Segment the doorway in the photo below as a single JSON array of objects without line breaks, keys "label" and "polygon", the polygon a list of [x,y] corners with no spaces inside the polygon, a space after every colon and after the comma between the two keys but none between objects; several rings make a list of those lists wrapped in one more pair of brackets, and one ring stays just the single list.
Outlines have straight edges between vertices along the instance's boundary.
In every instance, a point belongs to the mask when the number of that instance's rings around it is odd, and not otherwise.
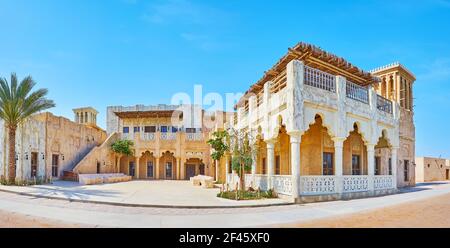
[{"label": "doorway", "polygon": [[147,177],[149,178],[153,178],[154,176],[154,168],[153,163],[154,162],[150,161],[148,162],[147,163]]},{"label": "doorway", "polygon": [[172,169],[173,167],[172,162],[166,162],[165,171],[167,172],[165,173],[166,179],[172,179]]},{"label": "doorway", "polygon": [[135,162],[131,161],[130,163],[129,161],[129,175],[133,177],[135,176]]},{"label": "doorway", "polygon": [[59,155],[53,154],[52,157],[52,177],[56,178],[59,177],[59,173],[58,169],[59,165],[58,166],[59,160]]},{"label": "doorway", "polygon": [[100,174],[101,172],[101,167],[100,162],[97,162],[97,169],[96,167],[97,171],[97,174]]},{"label": "doorway", "polygon": [[186,167],[186,180],[189,180],[190,178],[195,176],[195,165],[189,164],[187,164]]},{"label": "doorway", "polygon": [[333,166],[334,166],[333,159],[333,153],[325,152],[323,154],[323,171],[322,175],[334,175]]},{"label": "doorway", "polygon": [[35,177],[37,176],[38,166],[38,153],[36,152],[32,152],[31,155],[31,177]]},{"label": "doorway", "polygon": [[450,169],[446,169],[446,180],[449,180],[450,178]]}]

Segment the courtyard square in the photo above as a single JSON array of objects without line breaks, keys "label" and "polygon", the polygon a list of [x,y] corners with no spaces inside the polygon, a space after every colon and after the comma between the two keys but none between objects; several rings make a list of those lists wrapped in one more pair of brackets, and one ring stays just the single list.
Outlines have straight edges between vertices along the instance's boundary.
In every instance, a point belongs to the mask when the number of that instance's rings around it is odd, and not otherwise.
[{"label": "courtyard square", "polygon": [[91,185],[81,185],[76,182],[62,181],[56,181],[50,185],[40,185],[24,187],[14,186],[0,186],[0,190],[5,190],[11,192],[22,193],[27,195],[81,201],[95,202],[134,206],[173,207],[226,207],[253,206],[289,204],[289,200],[279,199],[271,199],[240,201],[229,200],[217,197],[220,190],[219,188],[207,189],[197,186],[193,186],[191,182],[187,181],[155,180],[156,181],[145,180],[111,184]]}]

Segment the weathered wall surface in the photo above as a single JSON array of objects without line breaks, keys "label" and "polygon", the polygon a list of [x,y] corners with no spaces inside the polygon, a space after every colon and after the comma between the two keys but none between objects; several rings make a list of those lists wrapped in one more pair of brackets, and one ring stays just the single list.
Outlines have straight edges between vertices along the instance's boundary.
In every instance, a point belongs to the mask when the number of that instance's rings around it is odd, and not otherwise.
[{"label": "weathered wall surface", "polygon": [[99,173],[112,173],[116,172],[115,169],[115,165],[116,161],[114,153],[111,150],[111,146],[119,137],[118,133],[113,133],[99,146],[94,147],[76,166],[73,170],[75,173],[82,174],[94,174],[98,172],[97,170],[100,169]]},{"label": "weathered wall surface", "polygon": [[415,160],[416,166],[415,171],[416,169],[416,182],[423,182],[440,181],[449,180],[450,174],[450,160],[443,159],[439,158],[423,157],[417,157]]},{"label": "weathered wall surface", "polygon": [[[32,178],[31,167],[31,157],[33,153],[37,154],[37,170],[36,177],[48,179],[62,176],[64,170],[72,170],[75,165],[94,147],[99,144],[103,143],[106,138],[106,133],[101,129],[74,123],[67,118],[55,116],[47,112],[32,116],[23,124],[18,128],[16,140],[17,158],[17,179],[23,180]],[[2,154],[0,175],[7,175],[7,159],[7,154],[2,151]],[[8,148],[5,131],[4,127],[0,135],[2,139],[5,150]],[[52,176],[52,162],[57,163],[58,171],[57,176]],[[57,156],[57,160],[53,161],[53,155]],[[0,124],[3,128],[3,123]]]},{"label": "weathered wall surface", "polygon": [[[401,108],[400,111],[400,123],[399,127],[400,133],[400,145],[398,155],[399,163],[397,168],[398,170],[398,177],[397,181],[400,187],[409,186],[414,186],[416,181],[415,176],[415,126],[413,120],[413,114],[411,111]],[[405,170],[407,170],[406,176],[405,175]]]}]

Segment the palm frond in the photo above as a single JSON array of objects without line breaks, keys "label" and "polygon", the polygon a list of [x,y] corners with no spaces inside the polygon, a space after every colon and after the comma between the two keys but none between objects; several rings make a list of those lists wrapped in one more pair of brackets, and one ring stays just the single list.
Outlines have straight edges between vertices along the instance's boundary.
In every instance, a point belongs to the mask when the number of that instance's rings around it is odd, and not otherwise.
[{"label": "palm frond", "polygon": [[53,101],[46,98],[48,91],[47,89],[39,89],[33,92],[32,91],[36,84],[30,75],[25,78],[18,84],[16,73],[11,73],[11,80],[9,84],[6,79],[0,77],[0,116],[6,123],[6,125],[13,127],[18,125],[32,115],[41,111],[54,107],[55,105]]}]

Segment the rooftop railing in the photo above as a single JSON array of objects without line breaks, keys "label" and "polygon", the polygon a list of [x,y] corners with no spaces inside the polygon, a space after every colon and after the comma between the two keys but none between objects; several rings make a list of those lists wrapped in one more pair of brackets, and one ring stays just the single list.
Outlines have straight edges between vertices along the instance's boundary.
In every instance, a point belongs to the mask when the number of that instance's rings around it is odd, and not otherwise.
[{"label": "rooftop railing", "polygon": [[332,92],[336,92],[336,78],[334,75],[321,71],[317,69],[306,66],[304,68],[304,83],[307,85],[325,90]]},{"label": "rooftop railing", "polygon": [[346,95],[348,98],[362,102],[366,104],[369,104],[369,97],[368,88],[356,84],[349,81],[347,81],[346,84]]},{"label": "rooftop railing", "polygon": [[393,106],[392,101],[389,100],[379,95],[377,95],[377,109],[378,109],[385,112],[392,114],[393,112]]}]

